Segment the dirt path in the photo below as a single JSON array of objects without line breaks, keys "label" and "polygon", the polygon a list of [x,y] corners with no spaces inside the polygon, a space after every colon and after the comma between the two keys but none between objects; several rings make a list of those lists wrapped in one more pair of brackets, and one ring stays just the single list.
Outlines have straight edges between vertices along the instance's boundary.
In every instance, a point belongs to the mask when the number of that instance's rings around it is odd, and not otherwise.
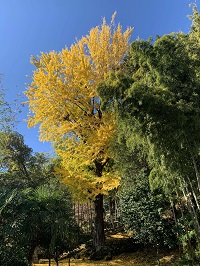
[{"label": "dirt path", "polygon": [[[71,259],[70,264],[70,266],[157,266],[158,264],[155,258],[155,257],[150,254],[147,254],[139,252],[136,252],[132,254],[123,254],[112,260],[108,261],[98,261],[94,262],[89,260],[77,260]],[[169,261],[173,258],[173,254],[169,254],[168,256],[163,256],[160,260],[160,265],[163,266],[168,266],[172,265]],[[69,265],[67,260],[64,260],[59,262],[59,266],[67,266]],[[49,261],[45,261],[45,264],[33,264],[33,266],[47,266]],[[51,266],[56,266],[56,265],[52,260]]]},{"label": "dirt path", "polygon": [[[77,259],[71,259],[70,262],[70,266],[156,266],[158,265],[158,261],[156,259],[155,249],[149,248],[148,248],[141,251],[136,251],[133,253],[122,253],[122,254],[115,257],[113,257],[113,259],[109,261],[96,261]],[[159,254],[160,262],[160,266],[170,266],[173,264],[169,261],[173,261],[174,256],[177,257],[177,252],[175,251],[160,251],[160,256]],[[125,234],[121,233],[116,233],[118,234],[112,235],[108,238],[111,240],[120,240],[129,239],[129,236]],[[61,260],[63,261],[59,261],[59,266],[69,266],[68,260]],[[42,261],[41,264],[34,264],[31,266],[48,266],[48,260]],[[113,247],[113,243],[117,244],[118,245],[122,245],[121,241],[119,242],[110,242],[112,243],[111,247]],[[56,266],[55,262],[52,259],[51,266]],[[128,242],[125,244],[128,245]]]}]

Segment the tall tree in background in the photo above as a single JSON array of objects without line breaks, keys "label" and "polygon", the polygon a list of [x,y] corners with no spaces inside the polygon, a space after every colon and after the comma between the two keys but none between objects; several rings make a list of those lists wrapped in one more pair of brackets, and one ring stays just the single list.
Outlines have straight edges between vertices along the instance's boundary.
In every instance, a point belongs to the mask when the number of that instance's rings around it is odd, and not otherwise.
[{"label": "tall tree in background", "polygon": [[0,132],[0,181],[3,180],[4,185],[14,188],[23,188],[30,187],[34,188],[47,182],[52,177],[50,172],[53,172],[53,164],[49,159],[49,155],[42,153],[34,153],[33,155],[33,150],[25,144],[23,136],[19,133],[14,131],[14,132],[8,131],[10,132]]},{"label": "tall tree in background", "polygon": [[100,251],[104,241],[103,210],[103,195],[119,185],[120,178],[113,171],[108,171],[109,165],[109,161],[113,156],[109,149],[112,138],[115,131],[115,117],[112,111],[103,115],[100,107],[101,103],[96,89],[98,83],[106,78],[109,72],[114,71],[119,68],[123,61],[128,49],[128,42],[132,31],[131,27],[123,33],[120,25],[114,26],[115,13],[112,18],[111,25],[107,25],[105,19],[100,27],[96,27],[92,29],[87,36],[71,46],[70,49],[65,48],[61,52],[57,53],[53,51],[49,53],[43,53],[38,58],[32,57],[31,63],[36,67],[33,77],[33,80],[26,93],[31,114],[28,123],[29,127],[40,124],[40,139],[53,142],[57,153],[62,159],[62,167],[59,171],[65,179],[66,184],[70,187],[73,194],[78,200],[90,199],[94,200],[96,213],[93,243],[96,251]]},{"label": "tall tree in background", "polygon": [[0,130],[7,131],[12,129],[14,124],[14,113],[13,113],[11,108],[9,104],[5,100],[5,91],[3,87],[1,82],[3,78],[3,75],[0,74]]}]

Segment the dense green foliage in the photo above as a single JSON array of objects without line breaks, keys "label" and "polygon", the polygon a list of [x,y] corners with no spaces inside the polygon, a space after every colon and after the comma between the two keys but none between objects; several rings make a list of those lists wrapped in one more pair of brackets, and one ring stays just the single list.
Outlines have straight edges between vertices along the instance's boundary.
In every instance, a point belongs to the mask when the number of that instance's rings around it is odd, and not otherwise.
[{"label": "dense green foliage", "polygon": [[0,260],[3,265],[27,265],[31,263],[33,254],[36,247],[39,246],[45,251],[48,256],[57,259],[60,253],[64,250],[70,250],[76,243],[76,236],[78,232],[77,227],[72,217],[72,208],[70,196],[65,186],[61,185],[53,173],[53,164],[44,154],[38,154],[32,155],[32,150],[23,143],[23,138],[20,134],[15,132],[5,133],[1,133],[0,137],[1,151],[0,162],[1,162],[0,185],[0,197],[2,209],[0,219],[0,233],[1,237],[0,244]]},{"label": "dense green foliage", "polygon": [[143,244],[151,244],[155,246],[166,246],[170,248],[177,246],[176,239],[174,232],[174,224],[173,220],[169,211],[169,204],[163,194],[158,191],[151,191],[149,185],[148,179],[142,170],[139,175],[135,177],[135,180],[129,180],[128,185],[124,186],[120,196],[121,202],[121,215],[123,223],[125,226],[125,228],[133,238],[135,242]]},{"label": "dense green foliage", "polygon": [[[99,84],[99,93],[102,99],[102,105],[105,112],[112,110],[117,113],[118,123],[118,129],[114,146],[117,164],[121,169],[124,177],[129,176],[136,177],[139,170],[145,167],[150,184],[151,189],[161,189],[171,204],[171,210],[174,214],[174,221],[176,225],[178,238],[182,241],[182,245],[188,247],[192,256],[191,241],[195,241],[198,247],[200,243],[200,231],[199,220],[200,210],[199,206],[200,188],[200,177],[199,172],[200,162],[199,158],[200,142],[200,60],[200,16],[195,8],[193,12],[191,30],[188,35],[181,32],[160,36],[154,41],[150,38],[146,41],[139,39],[132,43],[123,68],[116,73],[111,73],[107,80]],[[128,195],[132,200],[136,212],[136,199],[128,189]],[[151,204],[147,206],[146,214],[148,218],[152,203],[150,199]],[[161,209],[158,201],[157,210]],[[138,198],[141,205],[143,200]],[[137,212],[141,211],[140,204]],[[130,227],[130,220],[126,224]],[[137,220],[135,215],[132,221]],[[184,230],[178,230],[181,226]]]}]

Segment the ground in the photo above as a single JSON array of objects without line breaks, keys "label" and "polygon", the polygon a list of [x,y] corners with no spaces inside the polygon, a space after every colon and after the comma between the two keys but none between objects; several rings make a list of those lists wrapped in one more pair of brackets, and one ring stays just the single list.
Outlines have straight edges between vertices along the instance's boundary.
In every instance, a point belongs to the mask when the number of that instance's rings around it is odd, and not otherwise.
[{"label": "ground", "polygon": [[[112,260],[108,261],[94,261],[86,260],[78,259],[80,260],[71,259],[70,266],[120,266],[124,265],[125,266],[157,266],[158,264],[154,255],[150,254],[149,250],[145,250],[147,251],[139,252],[140,251],[133,253],[125,254],[125,253],[113,258]],[[160,266],[168,266],[173,265],[169,262],[173,259],[174,254],[175,253],[171,252],[167,255],[161,254],[160,262]],[[65,261],[60,261],[59,264],[61,266],[68,266],[68,260],[63,260]],[[34,266],[45,266],[49,265],[47,259],[45,264],[34,264]],[[55,266],[56,264],[52,262],[51,266]]]},{"label": "ground", "polygon": [[[123,266],[121,265],[130,266],[157,266],[158,264],[156,252],[156,249],[152,247],[144,248],[138,245],[132,243],[128,235],[125,234],[121,232],[120,233],[109,235],[106,241],[107,248],[112,251],[112,259],[108,260],[104,260],[98,261],[92,261],[84,258],[80,259],[70,259],[70,266],[77,266],[75,265],[84,266]],[[178,255],[176,251],[172,251],[162,250],[159,255],[160,266],[168,266],[172,265],[172,262],[177,255]],[[47,266],[49,261],[44,259],[40,260],[40,264],[33,264],[33,266]],[[68,266],[69,264],[68,259],[59,261],[59,266]],[[51,265],[54,266],[56,265],[52,259]]]}]

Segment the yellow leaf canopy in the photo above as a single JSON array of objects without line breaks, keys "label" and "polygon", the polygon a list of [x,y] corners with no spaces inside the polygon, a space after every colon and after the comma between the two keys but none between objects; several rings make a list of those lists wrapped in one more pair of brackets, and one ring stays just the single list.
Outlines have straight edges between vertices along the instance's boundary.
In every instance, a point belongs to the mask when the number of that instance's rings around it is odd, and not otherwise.
[{"label": "yellow leaf canopy", "polygon": [[109,150],[109,145],[113,137],[115,130],[115,118],[113,113],[102,113],[100,105],[101,103],[96,90],[98,83],[104,79],[111,71],[115,71],[121,64],[128,50],[128,42],[133,28],[129,28],[123,33],[120,24],[114,27],[114,15],[111,24],[107,25],[105,19],[100,27],[96,27],[90,30],[89,34],[71,46],[70,49],[66,48],[59,52],[42,53],[36,58],[32,56],[31,63],[37,68],[34,72],[32,82],[25,93],[28,98],[28,102],[31,115],[29,116],[28,123],[29,127],[40,125],[40,139],[54,143],[56,151],[62,158],[62,169],[60,169],[60,173],[65,176],[66,183],[75,191],[80,195],[87,195],[89,190],[95,197],[99,192],[104,193],[120,184],[118,176],[107,172],[102,172],[100,177],[92,171],[95,160],[104,165],[108,158],[113,157]]}]

